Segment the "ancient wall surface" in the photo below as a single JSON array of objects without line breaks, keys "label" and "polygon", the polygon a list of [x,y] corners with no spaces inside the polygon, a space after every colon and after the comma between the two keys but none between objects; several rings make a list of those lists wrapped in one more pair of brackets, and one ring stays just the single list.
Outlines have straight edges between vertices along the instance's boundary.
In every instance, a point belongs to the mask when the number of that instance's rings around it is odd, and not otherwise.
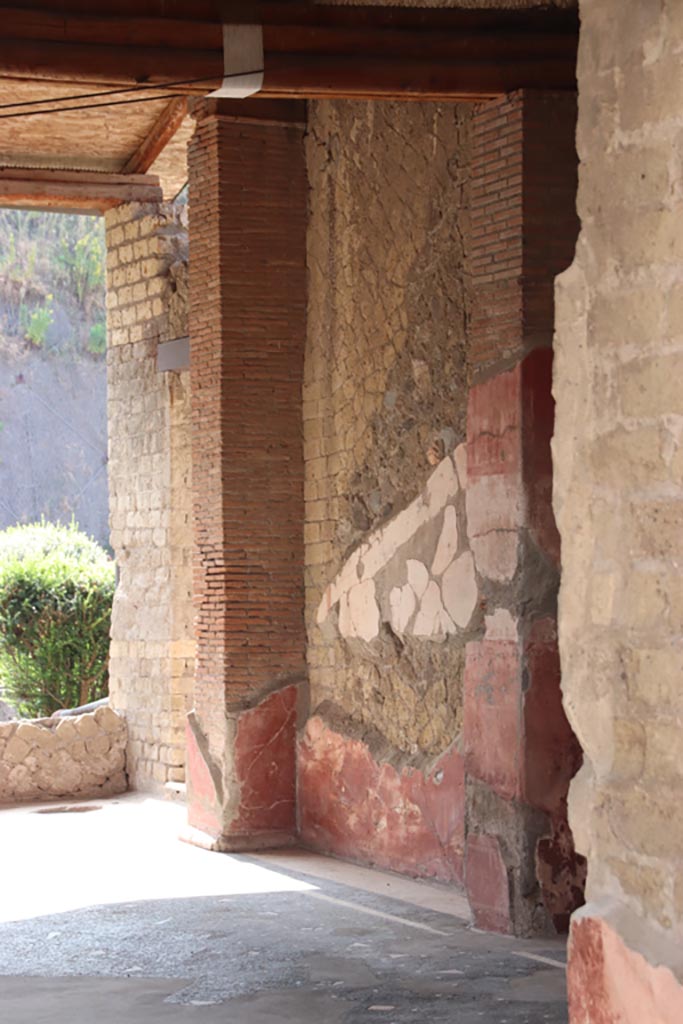
[{"label": "ancient wall surface", "polygon": [[462,674],[465,641],[481,626],[473,568],[466,538],[463,480],[467,384],[462,233],[463,186],[468,156],[468,114],[454,106],[327,102],[309,104],[307,159],[311,191],[308,242],[309,286],[308,333],[303,406],[306,468],[306,592],[311,718],[300,743],[300,816],[304,838],[318,846],[445,878],[461,878],[464,831],[462,760],[457,744],[462,722]]},{"label": "ancient wall surface", "polygon": [[125,770],[126,750],[126,724],[122,716],[105,706],[93,712],[72,717],[0,722],[0,803],[79,797],[107,796],[125,792],[128,784]]},{"label": "ancient wall surface", "polygon": [[615,0],[583,0],[580,44],[578,149],[581,162],[578,204],[582,228],[574,264],[558,281],[555,383],[557,422],[554,442],[555,506],[562,539],[563,570],[559,616],[564,703],[584,751],[584,765],[570,790],[570,817],[578,847],[588,858],[588,904],[574,919],[570,952],[570,999],[572,1024],[611,1020],[627,1023],[683,1020],[683,990],[666,968],[683,981],[683,817],[681,813],[683,688],[683,588],[681,584],[683,501],[683,172],[679,144],[683,127],[683,8],[678,2],[622,4]]},{"label": "ancient wall surface", "polygon": [[301,399],[306,300],[306,181],[303,144],[305,104],[258,102],[247,123],[236,122],[233,105],[211,99],[195,106],[196,129],[189,148],[190,196],[190,311],[194,549],[194,591],[197,613],[197,661],[193,713],[188,720],[189,822],[224,849],[290,842],[295,829],[295,742],[298,694],[305,677],[303,605],[303,469]]},{"label": "ancient wall surface", "polygon": [[107,213],[109,479],[111,538],[119,574],[113,609],[110,663],[110,691],[113,705],[126,716],[129,735],[128,768],[132,785],[141,789],[184,780],[185,714],[191,703],[194,657],[191,563],[191,475],[189,417],[189,373],[157,371],[157,344],[187,334],[187,233],[181,212],[170,205],[151,206],[132,204]]}]

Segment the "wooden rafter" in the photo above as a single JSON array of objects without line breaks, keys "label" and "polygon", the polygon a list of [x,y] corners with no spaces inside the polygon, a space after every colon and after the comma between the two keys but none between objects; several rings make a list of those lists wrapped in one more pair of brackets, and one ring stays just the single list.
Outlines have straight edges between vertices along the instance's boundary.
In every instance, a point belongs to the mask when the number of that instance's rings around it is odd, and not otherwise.
[{"label": "wooden rafter", "polygon": [[155,123],[147,137],[130,157],[122,170],[122,174],[143,174],[150,168],[164,148],[177,132],[187,114],[187,101],[183,96],[171,100]]},{"label": "wooden rafter", "polygon": [[43,170],[20,168],[5,168],[0,170],[0,206],[28,207],[37,209],[68,210],[73,212],[100,213],[121,203],[133,201],[143,202],[162,200],[162,194],[158,178],[152,175],[131,175]]}]

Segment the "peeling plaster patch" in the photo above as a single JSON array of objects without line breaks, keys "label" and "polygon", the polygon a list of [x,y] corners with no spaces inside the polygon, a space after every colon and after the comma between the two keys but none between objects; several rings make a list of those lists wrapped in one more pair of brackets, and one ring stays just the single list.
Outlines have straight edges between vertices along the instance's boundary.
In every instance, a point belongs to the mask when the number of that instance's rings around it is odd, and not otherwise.
[{"label": "peeling plaster patch", "polygon": [[457,517],[455,508],[449,505],[445,508],[443,525],[431,569],[432,575],[439,576],[444,572],[453,560],[458,546],[458,540]]},{"label": "peeling plaster patch", "polygon": [[482,536],[472,537],[470,542],[477,569],[481,575],[493,581],[504,582],[511,580],[514,576],[517,569],[518,559],[519,533],[515,530],[496,530]]},{"label": "peeling plaster patch", "polygon": [[443,576],[442,583],[443,600],[447,611],[457,626],[464,629],[468,626],[477,604],[478,592],[474,569],[474,563],[471,552],[467,551],[448,567]]},{"label": "peeling plaster patch", "polygon": [[375,594],[375,580],[366,580],[353,586],[343,598],[340,610],[340,632],[347,637],[357,637],[369,642],[379,634],[380,616]]},{"label": "peeling plaster patch", "polygon": [[390,594],[390,599],[391,625],[395,632],[400,633],[405,633],[417,606],[417,600],[414,592],[409,583],[402,587],[394,587]]},{"label": "peeling plaster patch", "polygon": [[422,600],[421,605],[412,631],[415,636],[434,637],[456,632],[455,626],[445,610],[442,601],[438,584],[432,579],[429,583]]},{"label": "peeling plaster patch", "polygon": [[[317,612],[317,623],[322,625],[333,607],[358,583],[373,580],[398,552],[401,547],[411,541],[420,528],[438,516],[449,501],[457,497],[459,490],[458,480],[452,459],[447,456],[436,468],[427,481],[424,491],[402,511],[383,527],[373,532],[365,543],[353,552],[335,578],[325,590]],[[340,618],[344,615],[340,607]],[[427,587],[425,581],[422,591]],[[423,566],[426,575],[428,570]]]},{"label": "peeling plaster patch", "polygon": [[424,564],[418,560],[412,559],[408,559],[406,563],[408,581],[414,591],[417,598],[422,599],[429,584],[430,580],[429,574]]},{"label": "peeling plaster patch", "polygon": [[508,610],[503,608],[497,608],[492,614],[485,616],[485,640],[505,640],[518,641],[518,632],[517,623]]},{"label": "peeling plaster patch", "polygon": [[[468,549],[455,558],[460,539],[455,505],[460,489],[454,467],[454,456],[443,459],[431,475],[422,494],[383,528],[374,532],[365,543],[353,552],[335,579],[326,590],[317,612],[318,622],[322,624],[335,604],[339,603],[339,631],[344,638],[359,638],[369,642],[378,637],[382,619],[388,620],[396,634],[436,639],[441,639],[467,629],[477,606],[478,594],[473,555]],[[434,537],[438,536],[434,556],[425,550],[423,526],[433,523]],[[498,534],[476,539],[487,541]],[[464,446],[458,448],[461,460]],[[442,578],[441,588],[435,577]]]},{"label": "peeling plaster patch", "polygon": [[449,500],[457,494],[459,486],[454,464],[451,458],[444,458],[426,482],[425,493],[431,514],[430,518],[437,514],[446,504]]},{"label": "peeling plaster patch", "polygon": [[461,443],[455,450],[453,456],[454,461],[460,486],[463,491],[467,488],[468,481],[467,452],[467,444]]}]

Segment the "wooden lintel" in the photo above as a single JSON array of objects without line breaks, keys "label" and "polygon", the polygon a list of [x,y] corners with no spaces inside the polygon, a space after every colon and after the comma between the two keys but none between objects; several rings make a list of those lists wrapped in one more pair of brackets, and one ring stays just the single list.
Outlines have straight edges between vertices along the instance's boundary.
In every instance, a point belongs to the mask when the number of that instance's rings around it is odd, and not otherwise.
[{"label": "wooden lintel", "polygon": [[[542,12],[403,9],[280,4],[281,17],[273,3],[264,5],[265,82],[260,96],[298,99],[338,96],[406,99],[478,99],[525,87],[574,89],[577,31],[576,14],[549,9]],[[8,27],[0,40],[0,74],[105,86],[160,85],[171,94],[204,96],[221,84],[223,63],[220,18],[205,18],[182,5],[161,5],[164,13],[155,17],[148,5],[141,5],[138,15],[121,16],[109,2],[95,11],[0,7],[0,23]]]},{"label": "wooden lintel", "polygon": [[3,168],[0,172],[0,205],[35,209],[68,210],[74,212],[101,213],[124,202],[159,202],[163,198],[158,178],[153,175],[130,175],[54,170],[41,170],[17,168]]},{"label": "wooden lintel", "polygon": [[187,101],[185,97],[178,97],[171,100],[155,123],[147,137],[133,154],[129,158],[123,169],[124,174],[144,173],[150,168],[158,156],[178,130],[187,114]]},{"label": "wooden lintel", "polygon": [[242,100],[236,99],[212,98],[193,99],[189,105],[189,111],[193,117],[200,118],[206,114],[215,115],[222,119],[247,123],[306,126],[307,120],[306,102],[302,100],[276,99],[254,97]]}]

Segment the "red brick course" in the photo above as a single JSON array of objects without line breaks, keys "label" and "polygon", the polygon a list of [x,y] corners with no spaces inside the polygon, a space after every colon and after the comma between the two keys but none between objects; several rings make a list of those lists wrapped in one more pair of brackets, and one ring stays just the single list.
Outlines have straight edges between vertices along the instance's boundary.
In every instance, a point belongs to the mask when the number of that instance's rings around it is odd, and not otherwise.
[{"label": "red brick course", "polygon": [[301,404],[306,298],[305,246],[307,185],[300,125],[242,123],[221,116],[220,104],[208,103],[195,109],[197,127],[189,149],[190,185],[190,308],[194,517],[196,544],[194,579],[198,649],[194,707],[214,758],[234,757],[234,750],[226,750],[226,712],[235,714],[257,703],[273,687],[304,676],[303,574],[303,466]]},{"label": "red brick course", "polygon": [[474,115],[472,176],[470,190],[470,280],[472,291],[472,310],[470,328],[470,358],[475,374],[514,358],[533,346],[551,344],[554,320],[553,291],[555,276],[571,263],[578,230],[575,202],[577,183],[577,163],[574,144],[576,101],[574,94],[520,91],[478,106]]}]

